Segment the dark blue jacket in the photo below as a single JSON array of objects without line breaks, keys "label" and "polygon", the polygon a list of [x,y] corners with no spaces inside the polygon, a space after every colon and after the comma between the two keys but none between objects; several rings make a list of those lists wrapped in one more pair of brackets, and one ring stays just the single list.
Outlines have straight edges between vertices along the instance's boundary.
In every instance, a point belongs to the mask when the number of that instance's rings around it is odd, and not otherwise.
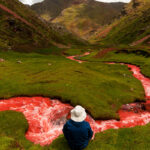
[{"label": "dark blue jacket", "polygon": [[85,148],[88,144],[93,135],[93,131],[92,131],[90,126],[88,122],[84,121],[80,122],[76,122],[72,120],[68,120],[65,125],[64,124],[63,131],[64,135],[67,140],[69,145],[72,150],[81,150]]}]

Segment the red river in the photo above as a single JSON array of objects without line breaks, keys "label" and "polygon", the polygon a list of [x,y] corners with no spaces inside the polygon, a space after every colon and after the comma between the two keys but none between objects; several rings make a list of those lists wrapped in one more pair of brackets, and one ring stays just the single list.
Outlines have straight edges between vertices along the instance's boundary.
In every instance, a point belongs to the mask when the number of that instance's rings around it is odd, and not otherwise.
[{"label": "red river", "polygon": [[[22,112],[27,120],[29,124],[29,128],[25,136],[29,140],[35,143],[35,144],[39,144],[43,146],[49,144],[61,134],[62,134],[62,128],[67,119],[67,117],[70,111],[73,107],[71,105],[62,103],[58,100],[54,99],[39,97],[15,97],[17,98],[12,98],[5,100],[0,100],[0,111],[11,110]],[[105,130],[112,128],[114,129],[123,128],[133,127],[139,125],[145,125],[149,123],[150,121],[150,112],[146,111],[147,110],[142,109],[142,103],[132,103],[134,104],[129,104],[123,105],[121,109],[118,112],[120,117],[120,121],[114,120],[105,120],[107,121],[100,120],[96,120],[96,121],[88,115],[86,119],[90,124],[92,128],[95,133],[104,131]],[[140,68],[136,66],[126,64],[131,70],[133,72],[133,76],[141,81],[145,90],[146,99],[147,99],[146,103],[143,103],[143,105],[149,105],[150,103],[150,79],[147,78],[143,76],[140,72]]]}]

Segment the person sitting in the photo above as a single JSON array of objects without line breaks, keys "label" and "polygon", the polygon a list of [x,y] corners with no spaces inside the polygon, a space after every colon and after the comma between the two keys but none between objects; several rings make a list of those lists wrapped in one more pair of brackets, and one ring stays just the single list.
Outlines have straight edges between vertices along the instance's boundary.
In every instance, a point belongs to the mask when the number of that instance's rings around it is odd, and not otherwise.
[{"label": "person sitting", "polygon": [[67,121],[63,128],[63,132],[66,139],[69,145],[72,150],[81,150],[87,147],[87,146],[93,135],[93,132],[91,128],[89,123],[85,121],[87,115],[84,108],[78,105],[73,109],[71,111],[71,119]]}]

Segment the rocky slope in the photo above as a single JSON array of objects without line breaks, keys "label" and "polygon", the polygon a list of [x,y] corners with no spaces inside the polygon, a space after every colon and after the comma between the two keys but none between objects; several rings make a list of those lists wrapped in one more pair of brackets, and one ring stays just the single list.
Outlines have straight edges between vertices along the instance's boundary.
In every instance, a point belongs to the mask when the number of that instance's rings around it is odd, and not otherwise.
[{"label": "rocky slope", "polygon": [[134,46],[141,44],[143,44],[150,45],[150,1],[148,0],[132,0],[124,9],[121,13],[125,16],[122,17],[112,25],[111,24],[112,28],[109,33],[103,41],[103,36],[99,33],[100,36],[95,37],[100,39],[99,40],[103,43],[110,43],[110,45],[116,45],[120,44]]},{"label": "rocky slope", "polygon": [[31,6],[31,8],[37,12],[41,17],[48,21],[58,16],[59,14],[60,16],[61,11],[70,6],[74,3],[75,3],[75,0],[46,0],[40,3],[37,3]]},{"label": "rocky slope", "polygon": [[60,35],[58,30],[52,27],[45,22],[41,21],[38,17],[29,7],[24,5],[17,0],[13,0],[9,1],[5,0],[0,0],[0,49],[11,50],[11,49],[21,51],[27,50],[25,51],[31,51],[38,48],[44,48],[52,46],[65,45],[71,44],[74,43],[80,43],[80,39],[77,38],[70,34],[71,33],[65,32],[66,33]]},{"label": "rocky slope", "polygon": [[61,1],[57,0],[46,0],[41,3],[36,4],[31,7],[34,10],[43,18],[48,21],[52,20],[55,23],[59,23],[63,25],[70,31],[84,38],[87,38],[92,34],[99,28],[104,25],[109,24],[116,18],[119,16],[122,9],[124,5],[124,3],[107,3],[97,2],[93,0],[69,0],[71,1],[65,0]]}]

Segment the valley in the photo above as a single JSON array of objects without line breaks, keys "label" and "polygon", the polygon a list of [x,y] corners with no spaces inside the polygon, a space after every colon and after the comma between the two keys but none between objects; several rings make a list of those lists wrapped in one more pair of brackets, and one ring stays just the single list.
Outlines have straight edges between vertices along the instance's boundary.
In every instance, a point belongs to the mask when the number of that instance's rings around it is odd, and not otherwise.
[{"label": "valley", "polygon": [[5,150],[9,149],[14,150],[70,150],[62,132],[63,125],[70,117],[70,110],[77,105],[83,106],[88,114],[86,119],[90,124],[94,132],[94,136],[86,149],[93,150],[146,150],[150,149],[150,139],[148,135],[150,131],[150,58],[150,49],[149,16],[150,4],[149,0],[133,0],[129,3],[105,3],[92,0],[61,0],[47,0],[30,6],[24,5],[17,0],[0,0],[0,100],[0,149]]}]

